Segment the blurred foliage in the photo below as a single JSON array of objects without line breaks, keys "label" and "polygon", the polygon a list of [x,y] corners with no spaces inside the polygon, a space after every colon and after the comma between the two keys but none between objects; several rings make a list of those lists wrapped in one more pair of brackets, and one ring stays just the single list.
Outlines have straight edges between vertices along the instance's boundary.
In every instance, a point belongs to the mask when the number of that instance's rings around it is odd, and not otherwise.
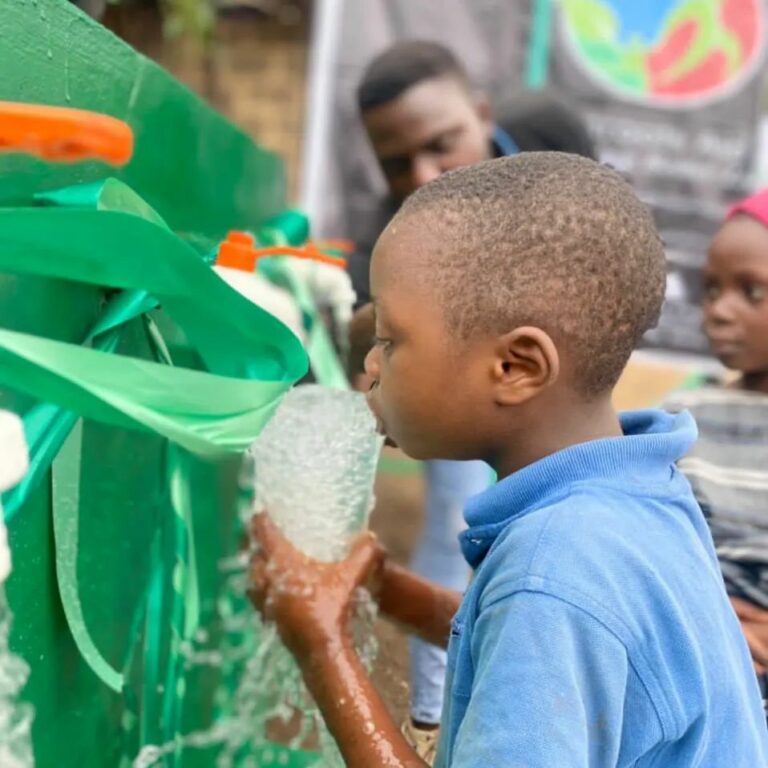
[{"label": "blurred foliage", "polygon": [[200,39],[207,39],[212,32],[215,20],[215,11],[212,0],[163,0],[160,4],[164,20],[164,30],[167,35],[172,38],[186,35]]},{"label": "blurred foliage", "polygon": [[[170,38],[185,36],[205,40],[209,37],[213,29],[216,15],[215,0],[155,0],[162,14],[164,33]],[[140,4],[141,0],[70,0],[82,10],[97,20],[101,20],[108,5],[130,6]]]}]

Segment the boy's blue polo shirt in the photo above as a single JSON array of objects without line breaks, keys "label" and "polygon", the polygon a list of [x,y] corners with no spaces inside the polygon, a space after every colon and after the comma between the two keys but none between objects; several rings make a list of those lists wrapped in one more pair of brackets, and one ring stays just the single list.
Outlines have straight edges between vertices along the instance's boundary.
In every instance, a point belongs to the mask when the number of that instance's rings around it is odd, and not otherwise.
[{"label": "boy's blue polo shirt", "polygon": [[641,411],[622,416],[623,436],[570,447],[519,471],[469,502],[466,512],[469,528],[460,542],[475,575],[455,619],[449,647],[448,679],[437,763],[438,768],[565,768],[631,766],[662,768],[755,768],[768,766],[768,737],[758,689],[746,644],[726,595],[707,525],[686,481],[673,465],[696,439],[696,426],[688,413],[674,416],[658,411]]}]

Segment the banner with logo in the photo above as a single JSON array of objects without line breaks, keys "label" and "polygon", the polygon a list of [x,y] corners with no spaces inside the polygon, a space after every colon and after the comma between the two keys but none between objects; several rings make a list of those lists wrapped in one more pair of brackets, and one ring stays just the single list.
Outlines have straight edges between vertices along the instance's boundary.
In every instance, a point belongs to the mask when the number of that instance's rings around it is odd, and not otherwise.
[{"label": "banner with logo", "polygon": [[554,6],[553,0],[534,0],[529,63],[540,60],[548,70],[544,78],[576,100],[598,145],[602,160],[624,173],[653,210],[667,249],[669,264],[668,297],[660,326],[647,337],[647,346],[696,354],[707,349],[700,327],[700,278],[709,242],[730,202],[749,191],[763,82],[766,9],[763,0],[563,0]]}]

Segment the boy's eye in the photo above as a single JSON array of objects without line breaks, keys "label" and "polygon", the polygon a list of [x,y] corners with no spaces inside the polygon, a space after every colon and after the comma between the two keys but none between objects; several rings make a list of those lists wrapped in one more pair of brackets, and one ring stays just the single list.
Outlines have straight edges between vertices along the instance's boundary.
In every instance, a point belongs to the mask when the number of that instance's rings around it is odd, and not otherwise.
[{"label": "boy's eye", "polygon": [[390,348],[392,343],[390,339],[383,338],[378,336],[374,336],[374,342],[375,346],[379,347],[386,351]]}]

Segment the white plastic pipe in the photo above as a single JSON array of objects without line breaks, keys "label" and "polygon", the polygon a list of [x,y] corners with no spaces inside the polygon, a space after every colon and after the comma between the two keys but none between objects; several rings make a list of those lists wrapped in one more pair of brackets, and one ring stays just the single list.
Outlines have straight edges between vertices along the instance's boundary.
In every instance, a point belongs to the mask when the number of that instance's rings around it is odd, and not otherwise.
[{"label": "white plastic pipe", "polygon": [[344,0],[317,0],[314,4],[313,19],[308,66],[308,82],[306,108],[307,121],[305,125],[300,188],[300,206],[312,221],[318,221],[322,213],[322,201],[324,192],[322,184],[324,166],[330,151],[330,132],[334,107],[334,81],[336,74],[336,64],[341,33],[344,5]]}]

